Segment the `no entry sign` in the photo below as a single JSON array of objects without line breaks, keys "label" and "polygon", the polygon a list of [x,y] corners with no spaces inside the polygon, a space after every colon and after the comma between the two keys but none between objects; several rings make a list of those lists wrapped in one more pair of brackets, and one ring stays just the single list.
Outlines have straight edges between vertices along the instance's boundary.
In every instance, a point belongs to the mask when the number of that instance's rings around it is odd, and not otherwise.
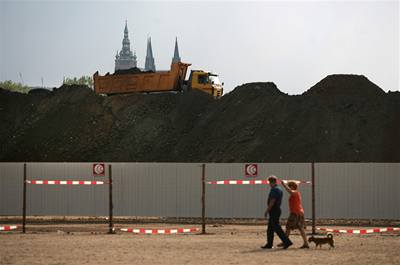
[{"label": "no entry sign", "polygon": [[94,164],[93,165],[93,176],[104,176],[105,174],[105,164],[103,163],[96,163]]},{"label": "no entry sign", "polygon": [[245,167],[245,176],[248,177],[256,177],[258,174],[258,168],[257,164],[246,164]]}]

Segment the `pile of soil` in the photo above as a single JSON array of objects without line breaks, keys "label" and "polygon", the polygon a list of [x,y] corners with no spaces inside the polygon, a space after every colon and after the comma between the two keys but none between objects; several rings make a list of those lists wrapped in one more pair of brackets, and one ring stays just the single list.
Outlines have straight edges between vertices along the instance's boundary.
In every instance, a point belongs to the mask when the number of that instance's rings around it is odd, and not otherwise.
[{"label": "pile of soil", "polygon": [[0,161],[126,161],[191,162],[338,162],[400,162],[400,92],[385,92],[363,76],[349,75],[333,75],[325,78],[301,95],[290,96],[280,91],[274,83],[248,83],[235,88],[232,92],[217,100],[199,90],[182,93],[135,94],[106,96],[97,95],[86,86],[63,86],[53,91],[31,91],[28,95],[0,90]]},{"label": "pile of soil", "polygon": [[330,75],[316,84],[303,94],[314,94],[312,95],[318,94],[330,96],[333,95],[348,95],[371,96],[376,96],[381,95],[385,93],[382,89],[375,84],[368,80],[365,76],[359,75],[352,75],[337,74],[333,75]]},{"label": "pile of soil", "polygon": [[152,71],[144,71],[139,68],[135,67],[128,69],[124,69],[116,70],[113,75],[118,75],[129,74],[133,74],[150,73],[155,73]]}]

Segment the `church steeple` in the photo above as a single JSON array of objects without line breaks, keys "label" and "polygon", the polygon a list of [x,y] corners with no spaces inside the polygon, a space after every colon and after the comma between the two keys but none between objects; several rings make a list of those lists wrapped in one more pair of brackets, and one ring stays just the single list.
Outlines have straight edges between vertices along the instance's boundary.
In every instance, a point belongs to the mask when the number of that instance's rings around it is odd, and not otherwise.
[{"label": "church steeple", "polygon": [[128,37],[128,33],[127,20],[125,22],[125,27],[124,32],[125,36],[123,37]]},{"label": "church steeple", "polygon": [[174,57],[172,59],[172,63],[181,62],[181,57],[180,59],[178,47],[177,36],[175,42]]},{"label": "church steeple", "polygon": [[127,21],[125,21],[124,37],[122,43],[122,48],[118,55],[116,56],[115,63],[115,70],[118,70],[129,69],[137,66],[136,54],[133,54],[131,50],[130,49],[130,42],[128,34],[128,30]]},{"label": "church steeple", "polygon": [[151,71],[155,72],[156,71],[153,54],[152,49],[151,41],[151,37],[149,37],[147,41],[147,48],[145,64],[145,71]]}]

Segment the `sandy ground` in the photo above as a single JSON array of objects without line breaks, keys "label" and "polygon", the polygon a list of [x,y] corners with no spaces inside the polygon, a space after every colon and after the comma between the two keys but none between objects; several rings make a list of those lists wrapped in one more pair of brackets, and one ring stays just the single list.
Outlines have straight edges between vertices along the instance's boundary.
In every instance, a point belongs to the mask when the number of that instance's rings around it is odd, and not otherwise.
[{"label": "sandy ground", "polygon": [[[192,234],[166,235],[138,235],[117,231],[121,228],[134,226],[120,224],[116,225],[117,234],[112,235],[106,234],[108,228],[106,224],[69,225],[27,225],[27,234],[23,234],[19,231],[5,232],[0,232],[0,264],[139,264],[260,264],[264,263],[273,264],[342,264],[392,264],[400,264],[400,257],[397,253],[400,249],[400,232],[362,235],[344,234],[334,236],[336,248],[332,249],[325,245],[320,249],[316,249],[314,245],[309,249],[299,249],[302,243],[301,237],[296,233],[290,237],[295,245],[286,250],[278,249],[264,250],[259,247],[265,243],[265,227],[258,225],[239,225],[207,226],[208,235]],[[148,224],[133,227],[147,228],[196,227],[192,225]],[[278,244],[280,240],[276,237],[274,244]]]}]

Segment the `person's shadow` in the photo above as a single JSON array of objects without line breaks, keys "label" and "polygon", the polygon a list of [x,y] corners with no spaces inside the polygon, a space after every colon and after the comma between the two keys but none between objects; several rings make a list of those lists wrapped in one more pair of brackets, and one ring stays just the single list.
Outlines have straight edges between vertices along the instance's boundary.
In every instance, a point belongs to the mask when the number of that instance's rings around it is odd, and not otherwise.
[{"label": "person's shadow", "polygon": [[276,247],[271,249],[263,249],[259,247],[254,249],[241,251],[240,253],[246,254],[247,253],[259,253],[264,252],[268,253],[273,252],[278,252],[292,250],[292,251],[297,249],[293,248],[291,248],[285,249]]}]

